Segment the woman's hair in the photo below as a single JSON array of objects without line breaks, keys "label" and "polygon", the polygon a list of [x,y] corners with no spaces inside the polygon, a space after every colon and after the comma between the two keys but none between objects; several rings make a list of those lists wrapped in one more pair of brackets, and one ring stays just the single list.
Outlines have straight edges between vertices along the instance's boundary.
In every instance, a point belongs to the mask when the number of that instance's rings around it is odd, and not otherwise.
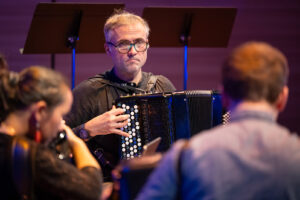
[{"label": "woman's hair", "polygon": [[6,60],[4,56],[4,54],[3,56],[0,52],[0,70],[3,69],[8,69],[8,65]]},{"label": "woman's hair", "polygon": [[6,70],[0,70],[0,122],[4,121],[9,114],[17,110],[25,109],[32,104],[41,100],[45,101],[47,105],[50,109],[61,103],[64,99],[63,91],[63,85],[67,86],[66,82],[62,75],[50,69],[38,66],[32,66],[25,69],[19,73],[20,74]]}]

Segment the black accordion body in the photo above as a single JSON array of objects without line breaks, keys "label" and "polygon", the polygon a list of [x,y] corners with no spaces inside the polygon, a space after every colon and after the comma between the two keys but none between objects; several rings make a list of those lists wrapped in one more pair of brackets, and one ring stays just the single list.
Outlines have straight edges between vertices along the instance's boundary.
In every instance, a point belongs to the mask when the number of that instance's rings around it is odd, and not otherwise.
[{"label": "black accordion body", "polygon": [[175,140],[183,138],[188,138],[201,131],[212,127],[222,123],[222,110],[221,97],[219,93],[211,90],[196,90],[194,91],[186,91],[170,93],[154,94],[146,94],[120,97],[115,103],[117,107],[123,108],[130,117],[128,125],[121,129],[131,135],[127,138],[122,136],[120,150],[121,159],[128,159],[140,156],[143,150],[143,146],[158,137],[163,138],[158,148],[158,151],[166,151]]}]

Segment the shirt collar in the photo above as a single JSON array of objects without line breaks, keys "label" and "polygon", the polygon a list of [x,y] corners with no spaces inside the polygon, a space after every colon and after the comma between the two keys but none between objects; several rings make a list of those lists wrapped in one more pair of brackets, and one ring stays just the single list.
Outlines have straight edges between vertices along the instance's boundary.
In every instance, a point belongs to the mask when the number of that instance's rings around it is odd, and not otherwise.
[{"label": "shirt collar", "polygon": [[139,83],[137,84],[132,82],[128,82],[121,79],[115,75],[114,68],[109,71],[108,71],[107,75],[110,81],[115,82],[121,84],[123,84],[133,87],[144,89],[147,87],[147,83],[149,79],[150,75],[147,73],[142,72],[142,77]]},{"label": "shirt collar", "polygon": [[247,119],[253,119],[266,121],[271,122],[276,122],[276,120],[274,116],[271,113],[267,112],[251,110],[242,110],[240,111],[235,111],[234,113],[230,114],[230,122],[235,121],[237,121]]}]

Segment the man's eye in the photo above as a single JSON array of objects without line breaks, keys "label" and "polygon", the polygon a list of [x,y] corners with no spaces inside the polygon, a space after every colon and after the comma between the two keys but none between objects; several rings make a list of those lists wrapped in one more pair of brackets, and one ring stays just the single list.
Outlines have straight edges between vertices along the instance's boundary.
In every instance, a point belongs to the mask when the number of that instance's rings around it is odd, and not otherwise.
[{"label": "man's eye", "polygon": [[146,41],[142,39],[135,41],[138,43],[146,43]]},{"label": "man's eye", "polygon": [[121,42],[117,45],[120,47],[129,46],[130,44],[129,40],[128,42],[124,41],[126,42]]},{"label": "man's eye", "polygon": [[135,44],[142,44],[146,43],[144,40],[140,39],[141,40],[137,40],[136,39]]}]

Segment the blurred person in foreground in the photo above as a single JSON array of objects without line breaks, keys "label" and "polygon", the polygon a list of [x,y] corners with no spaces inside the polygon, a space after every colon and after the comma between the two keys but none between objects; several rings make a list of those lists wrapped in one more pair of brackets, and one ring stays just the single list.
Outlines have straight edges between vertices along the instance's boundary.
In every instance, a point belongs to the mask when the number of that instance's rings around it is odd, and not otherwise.
[{"label": "blurred person in foreground", "polygon": [[[40,67],[29,67],[18,74],[7,70],[0,70],[0,172],[1,176],[0,183],[0,189],[1,199],[52,199],[76,199],[80,200],[87,199],[99,199],[101,192],[101,171],[97,162],[90,153],[84,142],[73,133],[72,130],[63,123],[63,117],[70,109],[72,102],[72,93],[61,75],[49,69]],[[75,165],[59,159],[47,145],[57,136],[58,132],[63,130],[67,133],[67,141],[70,147],[75,161]]]},{"label": "blurred person in foreground", "polygon": [[255,200],[264,199],[300,199],[300,141],[296,134],[291,134],[288,129],[279,125],[276,121],[279,112],[283,111],[287,102],[289,89],[287,85],[288,75],[288,64],[284,55],[277,49],[268,44],[261,42],[248,42],[235,49],[222,66],[223,103],[231,111],[231,120],[226,126],[219,126],[210,130],[204,131],[194,137],[188,142],[178,141],[169,151],[151,176],[137,199],[199,199],[246,200],[251,199]]},{"label": "blurred person in foreground", "polygon": [[0,70],[3,69],[8,69],[8,65],[6,60],[3,54],[0,53]]}]

